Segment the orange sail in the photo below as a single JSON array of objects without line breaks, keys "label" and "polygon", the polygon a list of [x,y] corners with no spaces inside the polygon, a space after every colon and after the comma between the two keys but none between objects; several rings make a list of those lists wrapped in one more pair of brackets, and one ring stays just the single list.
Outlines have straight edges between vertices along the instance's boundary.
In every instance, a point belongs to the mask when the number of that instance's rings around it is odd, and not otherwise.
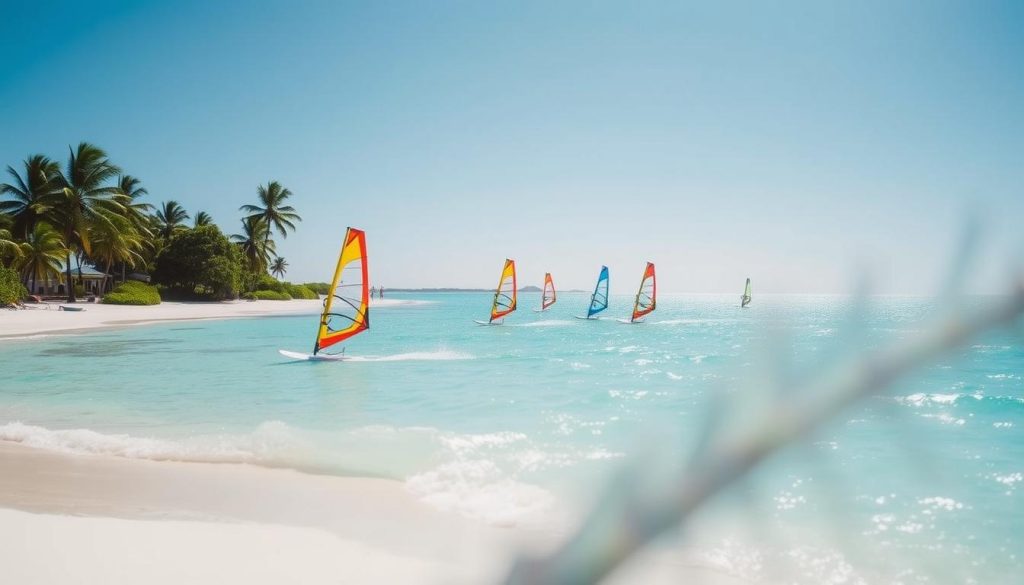
[{"label": "orange sail", "polygon": [[555,303],[557,299],[556,292],[550,272],[545,274],[541,311],[545,310]]},{"label": "orange sail", "polygon": [[503,317],[516,310],[517,286],[516,281],[515,262],[510,259],[506,259],[499,283],[496,289],[492,306],[490,318],[490,323]]},{"label": "orange sail", "polygon": [[325,300],[314,350],[314,355],[326,348],[356,335],[369,328],[369,289],[368,266],[365,233],[361,230],[349,227],[347,231],[332,282],[330,293]]},{"label": "orange sail", "polygon": [[648,261],[640,287],[636,296],[631,321],[636,321],[654,311],[656,307],[656,288],[655,265]]}]

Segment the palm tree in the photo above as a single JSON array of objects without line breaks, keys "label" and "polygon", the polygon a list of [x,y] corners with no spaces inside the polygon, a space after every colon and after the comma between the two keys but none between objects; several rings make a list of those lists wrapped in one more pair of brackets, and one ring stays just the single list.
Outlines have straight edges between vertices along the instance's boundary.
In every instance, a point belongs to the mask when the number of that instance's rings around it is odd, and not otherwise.
[{"label": "palm tree", "polygon": [[200,227],[213,224],[212,218],[207,212],[203,211],[199,211],[196,215],[194,219],[194,227]]},{"label": "palm tree", "polygon": [[122,278],[121,282],[125,282],[125,269],[128,264],[133,267],[142,261],[141,253],[143,246],[142,239],[132,226],[127,218],[116,216],[111,218],[111,222],[98,224],[94,227],[92,235],[92,252],[90,256],[95,261],[104,262],[104,273],[109,274],[112,265],[116,262],[121,264]]},{"label": "palm tree", "polygon": [[270,181],[267,185],[258,187],[258,195],[261,206],[248,204],[241,206],[240,210],[250,214],[249,217],[260,217],[265,221],[268,227],[265,236],[265,243],[269,242],[271,229],[276,229],[282,237],[286,239],[288,230],[295,231],[295,222],[301,221],[301,217],[296,213],[293,207],[282,204],[292,195],[291,191],[276,181]]},{"label": "palm tree", "polygon": [[65,248],[65,255],[68,302],[75,302],[75,288],[72,281],[70,259],[73,248],[79,256],[79,276],[81,276],[81,255],[90,253],[91,246],[89,235],[90,226],[110,222],[113,215],[123,215],[124,207],[117,199],[121,188],[106,183],[118,176],[120,169],[111,163],[103,150],[84,141],[71,151],[65,172],[58,175],[60,190],[46,200],[52,202],[46,217],[62,235]]},{"label": "palm tree", "polygon": [[[147,260],[155,257],[160,248],[159,243],[153,236],[155,231],[154,220],[152,215],[153,205],[139,201],[143,196],[148,194],[148,190],[141,186],[141,181],[136,177],[129,175],[123,175],[118,178],[118,185],[120,192],[119,198],[124,208],[124,217],[129,221],[131,226],[139,237],[142,244],[142,252]],[[125,266],[121,265],[122,277],[125,271]]]},{"label": "palm tree", "polygon": [[141,197],[148,194],[148,190],[141,186],[141,181],[136,177],[129,175],[123,175],[118,178],[118,188],[125,211],[124,215],[134,229],[141,235],[149,236],[149,215],[153,208],[152,204],[137,202]]},{"label": "palm tree", "polygon": [[270,272],[275,275],[279,279],[283,278],[287,270],[288,264],[286,260],[282,257],[276,257],[273,261],[270,266]]},{"label": "palm tree", "polygon": [[178,232],[186,228],[183,223],[189,219],[189,215],[179,203],[173,200],[163,202],[162,208],[157,211],[156,215],[157,223],[159,227],[159,236],[166,241],[171,239]]},{"label": "palm tree", "polygon": [[0,184],[0,194],[9,196],[8,200],[0,202],[0,212],[10,214],[15,222],[11,232],[21,238],[26,237],[32,230],[34,225],[47,211],[48,199],[59,186],[56,179],[59,173],[59,164],[43,155],[35,154],[24,161],[24,178],[11,166],[6,167],[8,174],[13,178],[13,182]]},{"label": "palm tree", "polygon": [[276,254],[276,247],[274,242],[266,237],[270,226],[259,216],[250,216],[242,219],[243,230],[241,234],[235,234],[231,236],[231,240],[239,245],[250,270],[256,273],[265,273],[270,261],[271,256]]},{"label": "palm tree", "polygon": [[30,293],[35,294],[37,281],[44,281],[50,277],[59,278],[62,261],[66,259],[66,248],[61,234],[55,230],[48,224],[40,221],[36,224],[26,240],[20,246],[22,255],[17,265],[25,284],[31,283]]}]

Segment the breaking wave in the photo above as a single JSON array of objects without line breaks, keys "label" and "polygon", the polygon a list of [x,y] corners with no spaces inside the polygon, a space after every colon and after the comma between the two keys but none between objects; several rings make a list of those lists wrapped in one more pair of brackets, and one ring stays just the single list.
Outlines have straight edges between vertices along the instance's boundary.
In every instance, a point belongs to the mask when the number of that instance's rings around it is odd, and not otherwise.
[{"label": "breaking wave", "polygon": [[537,524],[551,521],[552,510],[558,510],[552,493],[523,477],[537,471],[619,456],[613,453],[555,448],[535,444],[524,433],[504,432],[477,434],[450,433],[427,427],[403,427],[371,426],[348,430],[327,432],[296,429],[279,420],[261,423],[251,433],[223,434],[172,439],[99,432],[89,429],[51,429],[21,422],[0,424],[0,439],[29,447],[76,455],[96,455],[162,461],[217,463],[242,463],[337,475],[387,477],[404,481],[409,494],[436,508],[495,525]]}]

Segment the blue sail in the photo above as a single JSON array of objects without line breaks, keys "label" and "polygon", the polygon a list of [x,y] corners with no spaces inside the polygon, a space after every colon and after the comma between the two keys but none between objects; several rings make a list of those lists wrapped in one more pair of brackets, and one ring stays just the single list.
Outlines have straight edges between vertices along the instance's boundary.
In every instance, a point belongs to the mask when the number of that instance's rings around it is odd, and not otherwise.
[{"label": "blue sail", "polygon": [[609,272],[607,266],[602,266],[600,273],[591,301],[587,316],[588,318],[605,310],[608,306],[609,278]]}]

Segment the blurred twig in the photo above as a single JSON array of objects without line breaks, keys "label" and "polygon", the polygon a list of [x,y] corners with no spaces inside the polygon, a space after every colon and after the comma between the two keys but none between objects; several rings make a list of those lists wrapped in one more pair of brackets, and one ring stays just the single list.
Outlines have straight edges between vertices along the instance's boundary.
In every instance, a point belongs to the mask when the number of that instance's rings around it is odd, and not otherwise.
[{"label": "blurred twig", "polygon": [[[954,310],[955,283],[943,291],[943,304],[951,310],[940,311],[940,320],[913,337],[880,351],[859,351],[829,370],[800,382],[794,393],[804,400],[771,400],[757,423],[737,432],[722,432],[721,412],[713,413],[711,427],[691,460],[661,490],[649,486],[635,463],[620,471],[582,525],[564,545],[546,557],[519,559],[505,581],[508,585],[585,584],[600,581],[649,542],[674,526],[681,525],[706,501],[743,476],[772,453],[806,435],[856,401],[882,391],[900,377],[966,343],[971,338],[996,327],[1011,325],[1024,311],[1024,282],[1016,281],[1010,295],[975,313]],[[974,243],[972,236],[954,263],[951,282],[961,281]]]}]

